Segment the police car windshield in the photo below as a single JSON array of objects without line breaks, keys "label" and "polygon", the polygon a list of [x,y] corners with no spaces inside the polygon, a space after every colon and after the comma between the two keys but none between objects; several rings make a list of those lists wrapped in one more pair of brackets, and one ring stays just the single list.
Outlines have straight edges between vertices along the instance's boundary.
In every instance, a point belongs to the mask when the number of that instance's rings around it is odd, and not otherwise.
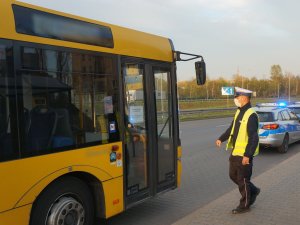
[{"label": "police car windshield", "polygon": [[259,122],[272,122],[274,121],[274,117],[272,112],[257,112],[257,113],[259,117]]},{"label": "police car windshield", "polygon": [[300,108],[295,108],[292,107],[290,108],[294,113],[299,114],[300,114]]}]

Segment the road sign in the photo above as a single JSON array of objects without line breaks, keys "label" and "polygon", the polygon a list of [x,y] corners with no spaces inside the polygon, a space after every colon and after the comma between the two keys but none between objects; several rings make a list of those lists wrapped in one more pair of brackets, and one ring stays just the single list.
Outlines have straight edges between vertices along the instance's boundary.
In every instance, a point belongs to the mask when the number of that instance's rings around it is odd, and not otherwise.
[{"label": "road sign", "polygon": [[221,91],[222,93],[222,95],[234,95],[234,87],[222,87]]}]

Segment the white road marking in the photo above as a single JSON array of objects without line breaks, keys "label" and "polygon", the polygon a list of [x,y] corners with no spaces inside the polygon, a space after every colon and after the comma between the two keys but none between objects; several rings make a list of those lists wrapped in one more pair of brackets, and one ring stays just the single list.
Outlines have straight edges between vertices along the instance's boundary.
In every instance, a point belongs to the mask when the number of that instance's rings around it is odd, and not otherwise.
[{"label": "white road marking", "polygon": [[223,124],[225,125],[219,125],[215,127],[220,127],[229,126],[231,124]]}]

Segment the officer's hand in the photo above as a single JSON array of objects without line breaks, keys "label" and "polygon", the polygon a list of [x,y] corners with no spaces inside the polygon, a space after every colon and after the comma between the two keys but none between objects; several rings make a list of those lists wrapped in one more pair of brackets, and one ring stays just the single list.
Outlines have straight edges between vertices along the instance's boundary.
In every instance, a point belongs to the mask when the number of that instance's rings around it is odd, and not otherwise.
[{"label": "officer's hand", "polygon": [[219,140],[216,140],[216,145],[217,147],[221,147],[221,143],[223,143]]},{"label": "officer's hand", "polygon": [[249,164],[249,158],[244,156],[242,160],[242,165],[245,165]]}]

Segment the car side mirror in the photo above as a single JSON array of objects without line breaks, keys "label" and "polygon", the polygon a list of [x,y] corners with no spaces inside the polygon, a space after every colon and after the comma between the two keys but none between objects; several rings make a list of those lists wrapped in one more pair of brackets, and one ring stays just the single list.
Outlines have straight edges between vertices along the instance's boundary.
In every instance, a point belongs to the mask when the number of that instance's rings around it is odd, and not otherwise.
[{"label": "car side mirror", "polygon": [[205,60],[203,60],[195,62],[196,78],[198,86],[199,85],[204,85],[206,81],[206,65],[204,61]]}]

